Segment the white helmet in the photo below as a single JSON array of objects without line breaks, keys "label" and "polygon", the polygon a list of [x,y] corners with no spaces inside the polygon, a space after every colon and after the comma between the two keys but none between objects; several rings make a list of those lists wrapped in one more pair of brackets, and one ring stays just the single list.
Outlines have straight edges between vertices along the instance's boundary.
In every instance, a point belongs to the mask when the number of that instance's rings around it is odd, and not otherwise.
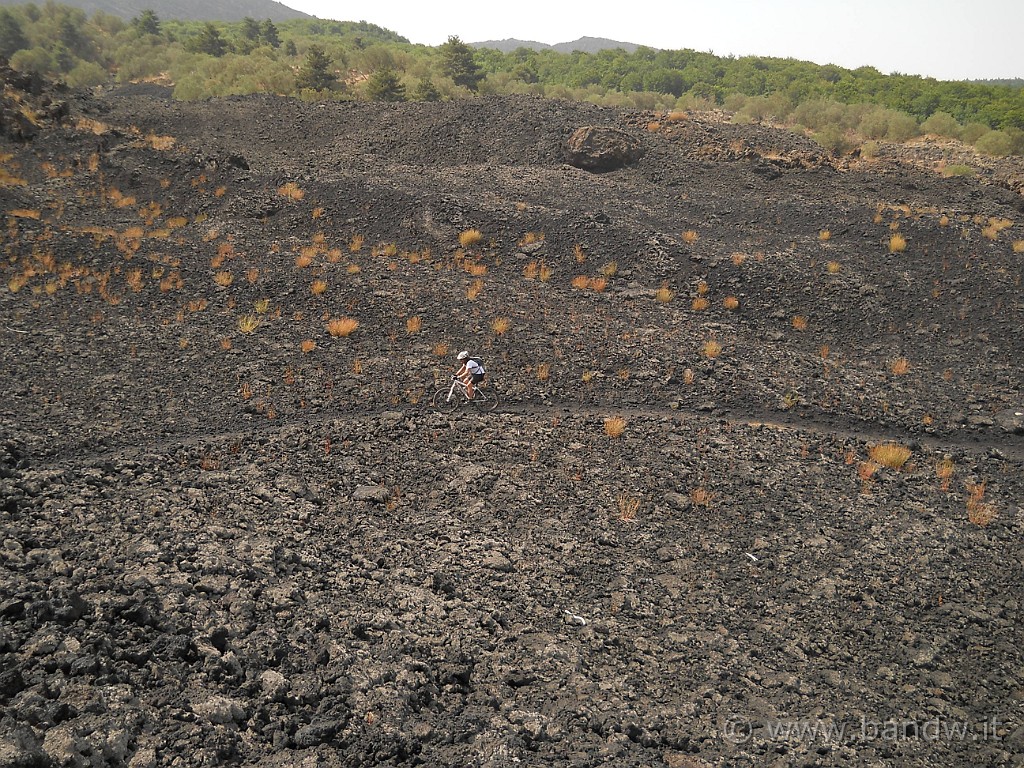
[{"label": "white helmet", "polygon": [[461,361],[469,358],[469,354],[468,351],[462,351],[457,355],[457,359]]}]

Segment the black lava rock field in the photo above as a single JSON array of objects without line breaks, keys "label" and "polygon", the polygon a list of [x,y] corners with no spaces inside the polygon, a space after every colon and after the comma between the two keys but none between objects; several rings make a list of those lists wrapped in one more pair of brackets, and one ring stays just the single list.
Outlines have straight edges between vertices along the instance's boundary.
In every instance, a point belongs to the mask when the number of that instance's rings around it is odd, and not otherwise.
[{"label": "black lava rock field", "polygon": [[[900,147],[871,158],[831,157],[803,135],[696,113],[639,113],[519,96],[427,104],[314,103],[260,95],[182,104],[146,86],[85,95],[6,73],[0,128],[0,344],[0,767],[612,766],[690,768],[761,766],[1024,766],[1024,511],[1023,203],[1013,160],[997,176],[948,177]],[[430,406],[434,391],[448,386],[460,349],[482,356],[501,407],[440,413]],[[594,128],[600,159],[574,156],[570,139]]]}]

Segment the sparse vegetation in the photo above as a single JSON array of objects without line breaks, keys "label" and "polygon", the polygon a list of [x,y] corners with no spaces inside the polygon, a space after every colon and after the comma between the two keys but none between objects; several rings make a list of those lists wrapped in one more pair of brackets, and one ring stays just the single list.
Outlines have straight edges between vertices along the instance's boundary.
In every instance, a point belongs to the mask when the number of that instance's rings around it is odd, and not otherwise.
[{"label": "sparse vegetation", "polygon": [[359,326],[359,321],[353,318],[347,317],[342,317],[329,320],[326,326],[327,332],[333,337],[349,337]]},{"label": "sparse vegetation", "polygon": [[702,348],[702,352],[703,356],[709,359],[714,359],[720,356],[723,350],[722,345],[717,341],[712,339],[705,342]]},{"label": "sparse vegetation", "polygon": [[621,437],[625,430],[628,422],[622,417],[618,416],[605,418],[603,425],[604,427],[604,432],[608,437],[615,438]]},{"label": "sparse vegetation", "polygon": [[261,324],[261,320],[257,315],[251,314],[247,314],[238,318],[237,327],[242,334],[249,334],[256,330]]},{"label": "sparse vegetation", "polygon": [[881,466],[897,470],[902,469],[912,454],[912,450],[900,444],[892,443],[882,443],[869,447],[869,457],[872,462]]},{"label": "sparse vegetation", "polygon": [[891,363],[889,368],[894,375],[904,375],[908,373],[910,369],[910,361],[905,357],[896,357]]}]

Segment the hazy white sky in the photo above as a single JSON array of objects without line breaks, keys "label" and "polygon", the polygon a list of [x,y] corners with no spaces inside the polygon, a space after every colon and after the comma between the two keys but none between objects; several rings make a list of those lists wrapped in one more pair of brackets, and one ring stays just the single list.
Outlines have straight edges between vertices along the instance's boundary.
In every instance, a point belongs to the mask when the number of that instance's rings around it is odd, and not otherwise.
[{"label": "hazy white sky", "polygon": [[787,57],[846,67],[872,66],[887,74],[895,71],[945,79],[1024,78],[1024,0],[671,0],[620,2],[562,3],[557,0],[466,1],[382,0],[352,4],[323,0],[283,0],[287,6],[324,19],[370,22],[398,33],[414,43],[440,45],[452,34],[468,42],[513,38],[553,44],[591,36],[667,49],[693,49],[723,55],[757,55]]}]

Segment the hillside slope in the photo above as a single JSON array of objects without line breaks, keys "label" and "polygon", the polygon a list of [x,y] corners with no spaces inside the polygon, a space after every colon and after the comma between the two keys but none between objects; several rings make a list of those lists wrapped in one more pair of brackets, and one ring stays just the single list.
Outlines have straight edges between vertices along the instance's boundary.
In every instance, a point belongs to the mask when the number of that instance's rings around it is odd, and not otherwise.
[{"label": "hillside slope", "polygon": [[[1005,188],[885,161],[834,161],[808,140],[764,127],[725,125],[701,115],[654,115],[520,97],[412,104],[309,103],[265,96],[185,103],[133,94],[34,96],[6,83],[1,198],[7,221],[0,278],[0,512],[5,537],[0,552],[0,755],[9,765],[558,766],[1012,766],[1024,759],[1020,544],[1024,482],[1021,197]],[[439,414],[428,406],[464,347],[482,355],[505,404],[498,412]],[[639,160],[603,174],[571,165],[568,140],[582,126],[604,127],[641,148]]]},{"label": "hillside slope", "polygon": [[[151,10],[161,19],[205,21],[239,21],[247,17],[259,20],[269,19],[276,22],[299,18],[313,18],[308,14],[295,10],[275,0],[223,0],[214,4],[195,0],[62,0],[63,5],[82,9],[89,15],[99,11],[128,20],[140,16],[145,10]],[[0,0],[0,6],[25,5],[21,0]]]}]

